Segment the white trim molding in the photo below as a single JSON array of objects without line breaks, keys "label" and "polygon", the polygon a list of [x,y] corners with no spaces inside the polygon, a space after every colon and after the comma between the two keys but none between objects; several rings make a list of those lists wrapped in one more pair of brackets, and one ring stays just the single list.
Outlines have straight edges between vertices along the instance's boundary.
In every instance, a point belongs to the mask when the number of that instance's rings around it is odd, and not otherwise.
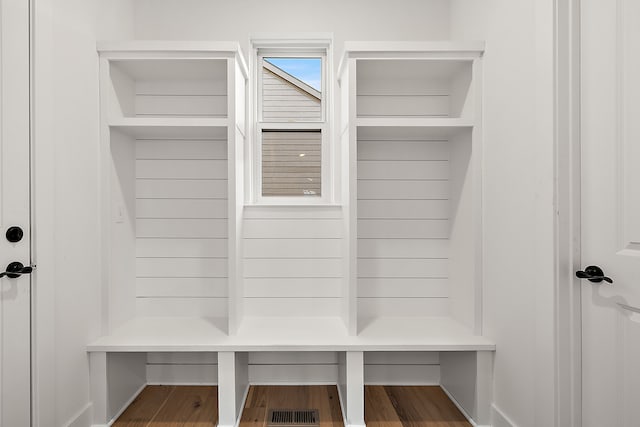
[{"label": "white trim molding", "polygon": [[554,35],[554,131],[555,218],[554,222],[555,256],[555,305],[554,309],[555,319],[555,357],[554,375],[555,381],[555,427],[577,427],[581,425],[582,400],[581,393],[581,287],[573,272],[581,267],[580,245],[580,182],[581,178],[580,129],[580,63],[580,0],[554,0]]},{"label": "white trim molding", "polygon": [[510,420],[508,416],[494,404],[491,407],[491,421],[492,427],[518,427],[514,422]]}]

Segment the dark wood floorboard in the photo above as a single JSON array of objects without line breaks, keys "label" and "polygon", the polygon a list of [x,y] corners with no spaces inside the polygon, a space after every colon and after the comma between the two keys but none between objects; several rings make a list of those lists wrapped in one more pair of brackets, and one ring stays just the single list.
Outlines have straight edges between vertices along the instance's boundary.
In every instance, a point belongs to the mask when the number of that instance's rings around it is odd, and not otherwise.
[{"label": "dark wood floorboard", "polygon": [[254,386],[250,387],[239,427],[264,427],[267,422],[268,413],[270,409],[317,409],[321,427],[344,427],[342,414],[336,386],[321,385],[317,386]]},{"label": "dark wood floorboard", "polygon": [[368,427],[471,427],[471,425],[439,386],[365,386],[365,421]]},{"label": "dark wood floorboard", "polygon": [[114,422],[113,427],[213,427],[217,425],[218,415],[217,386],[147,386],[118,419]]}]

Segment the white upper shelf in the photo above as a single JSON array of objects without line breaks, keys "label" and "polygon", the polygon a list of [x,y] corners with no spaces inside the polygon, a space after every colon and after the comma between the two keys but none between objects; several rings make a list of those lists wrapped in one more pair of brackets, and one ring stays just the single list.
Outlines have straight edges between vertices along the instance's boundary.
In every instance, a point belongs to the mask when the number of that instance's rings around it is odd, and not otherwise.
[{"label": "white upper shelf", "polygon": [[485,43],[480,41],[466,41],[462,42],[448,41],[407,41],[385,42],[359,42],[345,42],[344,47],[344,52],[339,65],[338,72],[338,76],[342,76],[344,68],[348,59],[358,59],[362,58],[371,59],[470,59],[477,58],[483,55],[485,47]]},{"label": "white upper shelf", "polygon": [[183,58],[187,59],[206,58],[222,58],[235,57],[238,62],[246,80],[249,75],[245,57],[238,42],[215,41],[187,41],[153,40],[138,40],[136,41],[99,41],[96,46],[101,57],[112,60],[137,59]]}]

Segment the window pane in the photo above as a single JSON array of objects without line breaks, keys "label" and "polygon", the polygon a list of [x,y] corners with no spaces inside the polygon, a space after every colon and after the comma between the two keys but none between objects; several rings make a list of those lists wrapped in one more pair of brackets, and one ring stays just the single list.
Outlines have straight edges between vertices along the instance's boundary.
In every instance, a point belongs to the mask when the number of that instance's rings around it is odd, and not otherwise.
[{"label": "window pane", "polygon": [[322,63],[321,58],[265,58],[262,62],[262,120],[267,121],[322,121],[322,108],[321,77]]},{"label": "window pane", "polygon": [[321,131],[263,131],[262,136],[262,196],[321,196]]}]

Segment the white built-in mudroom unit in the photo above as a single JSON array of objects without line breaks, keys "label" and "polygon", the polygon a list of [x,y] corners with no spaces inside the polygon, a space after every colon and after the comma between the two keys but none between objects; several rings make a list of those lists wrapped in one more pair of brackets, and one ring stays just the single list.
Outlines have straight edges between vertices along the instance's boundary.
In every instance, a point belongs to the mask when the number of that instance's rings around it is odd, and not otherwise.
[{"label": "white built-in mudroom unit", "polygon": [[253,104],[251,72],[237,43],[174,41],[99,42],[101,122],[101,222],[106,334],[89,344],[94,424],[103,426],[118,416],[146,384],[218,384],[219,426],[237,426],[249,384],[337,384],[346,425],[364,425],[364,386],[368,384],[399,385],[440,385],[470,419],[480,425],[489,424],[494,343],[482,335],[482,42],[346,42],[336,78],[335,96],[342,104],[340,120],[334,123],[341,162],[331,168],[341,175],[341,203],[304,204],[304,195],[289,203],[246,203],[246,141],[253,139],[246,121]]},{"label": "white built-in mudroom unit", "polygon": [[0,427],[637,427],[640,377],[640,148],[640,79],[640,1],[623,0],[0,0]]}]

